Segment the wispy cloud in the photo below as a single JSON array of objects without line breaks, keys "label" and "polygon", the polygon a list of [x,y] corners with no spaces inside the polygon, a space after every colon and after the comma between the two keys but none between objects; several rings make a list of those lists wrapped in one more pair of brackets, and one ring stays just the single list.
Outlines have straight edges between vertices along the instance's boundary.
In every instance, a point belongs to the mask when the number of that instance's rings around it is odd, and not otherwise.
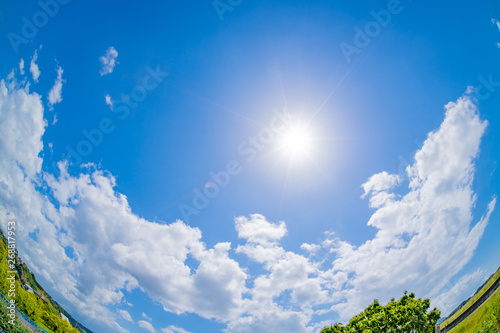
[{"label": "wispy cloud", "polygon": [[119,309],[118,311],[117,309],[117,313],[125,320],[129,322],[133,322],[133,320],[129,312],[128,311]]},{"label": "wispy cloud", "polygon": [[117,64],[116,59],[118,55],[118,53],[115,48],[111,45],[106,51],[105,55],[101,56],[98,61],[100,61],[102,66],[100,72],[101,76],[103,76],[112,73],[116,64]]},{"label": "wispy cloud", "polygon": [[37,50],[35,50],[35,52],[31,60],[30,65],[30,71],[32,74],[33,79],[37,84],[38,80],[38,79],[41,73],[39,67],[36,63],[36,62],[38,58]]},{"label": "wispy cloud", "polygon": [[61,102],[62,100],[62,88],[64,80],[62,79],[63,69],[59,66],[57,70],[57,77],[53,86],[50,90],[48,95],[49,107],[50,110],[53,110],[53,105],[54,105]]},{"label": "wispy cloud", "polygon": [[[500,21],[496,20],[497,19],[492,18],[491,21],[494,25],[495,24],[499,31],[500,31]],[[497,43],[497,45],[500,49],[500,43]]]},{"label": "wispy cloud", "polygon": [[479,269],[472,273],[467,274],[462,277],[453,285],[447,290],[442,293],[434,299],[433,305],[439,308],[442,312],[442,317],[450,314],[451,311],[455,309],[458,304],[472,295],[472,294],[479,284],[480,285],[484,281],[486,277],[486,271]]},{"label": "wispy cloud", "polygon": [[499,30],[500,32],[500,21],[497,20],[493,18],[491,20],[493,24],[495,24]]},{"label": "wispy cloud", "polygon": [[187,331],[182,328],[177,327],[172,325],[171,325],[167,327],[162,329],[161,330],[162,333],[192,333],[188,331]]},{"label": "wispy cloud", "polygon": [[24,59],[21,58],[20,63],[19,61],[19,66],[20,74],[23,75],[25,74],[24,69]]},{"label": "wispy cloud", "polygon": [[106,105],[108,105],[111,110],[113,110],[114,102],[114,101],[109,94],[106,94],[105,97],[105,101]]}]

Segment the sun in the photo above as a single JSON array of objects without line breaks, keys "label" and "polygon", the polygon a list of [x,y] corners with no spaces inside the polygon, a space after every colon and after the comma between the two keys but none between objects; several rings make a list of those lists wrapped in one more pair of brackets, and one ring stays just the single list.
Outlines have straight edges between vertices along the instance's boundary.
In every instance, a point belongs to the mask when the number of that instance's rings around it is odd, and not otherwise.
[{"label": "sun", "polygon": [[281,149],[292,158],[297,158],[302,157],[309,154],[311,150],[312,137],[306,127],[300,124],[290,124],[283,132],[280,141],[280,149]]}]

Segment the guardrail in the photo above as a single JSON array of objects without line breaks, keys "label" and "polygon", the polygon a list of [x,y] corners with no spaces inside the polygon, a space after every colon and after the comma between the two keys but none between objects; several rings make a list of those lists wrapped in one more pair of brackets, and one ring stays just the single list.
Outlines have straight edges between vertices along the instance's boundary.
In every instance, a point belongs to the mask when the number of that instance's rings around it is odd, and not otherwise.
[{"label": "guardrail", "polygon": [[[40,327],[15,306],[15,308],[17,317],[20,322],[28,329],[33,332],[40,333],[50,333]],[[5,304],[10,303],[10,302],[0,291],[0,301],[4,302]],[[0,330],[0,333],[2,333],[2,330]]]}]

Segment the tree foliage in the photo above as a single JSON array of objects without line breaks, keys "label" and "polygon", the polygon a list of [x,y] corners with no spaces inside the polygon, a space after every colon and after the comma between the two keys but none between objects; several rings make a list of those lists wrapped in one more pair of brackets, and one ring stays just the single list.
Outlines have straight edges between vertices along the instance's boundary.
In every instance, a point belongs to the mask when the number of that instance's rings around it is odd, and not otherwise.
[{"label": "tree foliage", "polygon": [[436,324],[440,317],[440,311],[435,308],[429,311],[430,305],[430,300],[416,299],[414,293],[409,293],[405,292],[403,297],[397,301],[393,298],[387,305],[383,306],[376,300],[362,312],[358,315],[352,318],[349,323],[345,325],[338,323],[330,327],[326,327],[322,329],[321,333],[412,333],[430,333],[434,332]]}]

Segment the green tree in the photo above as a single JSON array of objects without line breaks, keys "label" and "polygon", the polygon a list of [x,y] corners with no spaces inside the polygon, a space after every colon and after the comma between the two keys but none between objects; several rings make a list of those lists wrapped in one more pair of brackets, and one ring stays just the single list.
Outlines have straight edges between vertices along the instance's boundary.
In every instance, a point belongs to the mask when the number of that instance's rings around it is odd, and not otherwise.
[{"label": "green tree", "polygon": [[409,293],[405,292],[403,297],[397,301],[393,298],[387,305],[383,306],[376,300],[358,315],[352,318],[349,323],[345,326],[339,323],[333,325],[322,329],[321,333],[421,333],[430,333],[434,332],[436,324],[440,317],[440,311],[435,308],[429,311],[430,303],[429,299],[416,299],[414,293]]}]

